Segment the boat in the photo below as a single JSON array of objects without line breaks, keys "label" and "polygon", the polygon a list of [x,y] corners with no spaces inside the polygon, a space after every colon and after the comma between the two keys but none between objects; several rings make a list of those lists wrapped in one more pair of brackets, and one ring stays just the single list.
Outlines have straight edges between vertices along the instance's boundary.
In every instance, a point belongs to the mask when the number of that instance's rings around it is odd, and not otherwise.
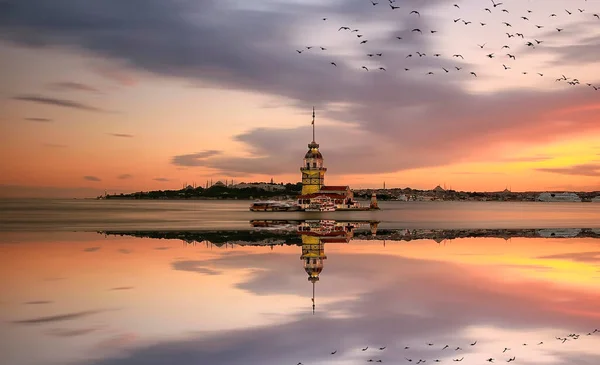
[{"label": "boat", "polygon": [[313,200],[305,210],[307,212],[331,212],[336,210],[336,207],[334,203],[331,199],[327,198],[317,198]]},{"label": "boat", "polygon": [[292,202],[278,201],[269,200],[265,201],[257,201],[252,203],[250,207],[250,211],[297,211],[301,209],[300,206]]}]

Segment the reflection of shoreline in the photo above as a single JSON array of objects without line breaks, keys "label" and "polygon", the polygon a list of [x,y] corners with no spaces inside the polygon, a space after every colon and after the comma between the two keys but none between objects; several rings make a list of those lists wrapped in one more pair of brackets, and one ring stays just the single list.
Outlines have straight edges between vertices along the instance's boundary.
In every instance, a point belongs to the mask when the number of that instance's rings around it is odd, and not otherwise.
[{"label": "reflection of shoreline", "polygon": [[301,245],[302,241],[299,236],[300,228],[312,225],[338,227],[351,227],[352,233],[347,242],[353,240],[380,240],[391,241],[434,240],[440,242],[444,240],[463,238],[501,238],[505,239],[516,238],[591,238],[600,239],[600,229],[581,228],[577,229],[380,229],[376,229],[379,222],[337,221],[330,220],[300,221],[275,221],[261,220],[250,222],[253,229],[249,230],[122,230],[98,231],[98,233],[109,235],[130,236],[146,238],[181,240],[190,243],[196,243],[209,242],[218,246],[225,244],[250,245]]}]

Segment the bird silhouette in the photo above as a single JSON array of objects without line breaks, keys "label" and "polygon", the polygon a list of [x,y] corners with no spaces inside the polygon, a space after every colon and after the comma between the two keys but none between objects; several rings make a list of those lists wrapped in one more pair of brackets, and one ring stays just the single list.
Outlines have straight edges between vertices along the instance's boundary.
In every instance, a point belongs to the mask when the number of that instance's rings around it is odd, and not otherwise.
[{"label": "bird silhouette", "polygon": [[401,7],[399,6],[394,6],[390,4],[391,9],[394,10],[398,9]]},{"label": "bird silhouette", "polygon": [[504,353],[509,350],[511,349],[507,348],[504,348],[503,353]]},{"label": "bird silhouette", "polygon": [[[366,351],[369,347],[368,346],[364,348],[363,347],[362,351]],[[363,65],[363,67],[364,67],[364,66]]]},{"label": "bird silhouette", "polygon": [[379,70],[386,71],[386,69],[382,67],[379,67]]},{"label": "bird silhouette", "polygon": [[452,360],[458,362],[459,361],[463,361],[464,357],[459,358],[461,359],[454,359]]},{"label": "bird silhouette", "polygon": [[454,54],[453,57],[457,57],[458,58],[459,57],[463,59],[465,58],[461,55],[459,54]]},{"label": "bird silhouette", "polygon": [[337,64],[334,62],[329,63],[337,67]]},{"label": "bird silhouette", "polygon": [[366,66],[362,66],[361,68],[367,70],[365,71],[369,71],[369,70]]},{"label": "bird silhouette", "polygon": [[420,29],[416,28],[411,31],[412,32],[418,32],[422,34],[422,31]]},{"label": "bird silhouette", "polygon": [[470,72],[470,74],[476,77],[477,77],[477,74],[474,72]]},{"label": "bird silhouette", "polygon": [[417,11],[414,10],[409,13],[410,14],[416,14],[420,16],[420,13]]},{"label": "bird silhouette", "polygon": [[509,23],[505,22],[502,23],[508,27],[512,27],[513,26]]},{"label": "bird silhouette", "polygon": [[476,342],[469,344],[472,346],[476,345],[477,343],[477,341],[474,341]]},{"label": "bird silhouette", "polygon": [[502,5],[504,3],[499,2],[501,3],[496,3],[492,0],[491,0],[494,8],[495,7]]},{"label": "bird silhouette", "polygon": [[387,348],[385,347],[380,347],[379,350],[384,350]]}]

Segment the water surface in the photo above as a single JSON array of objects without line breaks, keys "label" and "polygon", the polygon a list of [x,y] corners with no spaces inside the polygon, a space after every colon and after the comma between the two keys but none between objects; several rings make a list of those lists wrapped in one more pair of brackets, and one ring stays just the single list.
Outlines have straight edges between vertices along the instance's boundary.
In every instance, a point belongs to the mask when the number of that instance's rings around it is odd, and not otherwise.
[{"label": "water surface", "polygon": [[0,231],[1,276],[0,289],[0,364],[45,364],[144,365],[153,364],[269,365],[290,364],[361,364],[371,360],[397,364],[415,364],[420,359],[441,363],[484,364],[489,357],[502,364],[514,356],[517,364],[600,364],[600,333],[592,333],[600,324],[600,232],[584,225],[573,229],[512,228],[504,230],[453,230],[381,228],[386,224],[320,221],[298,222],[246,222],[240,230],[218,229],[193,231],[177,229],[145,231],[102,228],[102,232],[28,231]]}]

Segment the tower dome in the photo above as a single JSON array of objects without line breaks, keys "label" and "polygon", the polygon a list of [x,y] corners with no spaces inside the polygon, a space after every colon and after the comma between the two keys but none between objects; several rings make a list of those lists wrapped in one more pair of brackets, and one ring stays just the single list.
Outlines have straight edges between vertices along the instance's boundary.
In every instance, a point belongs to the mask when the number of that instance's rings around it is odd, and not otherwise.
[{"label": "tower dome", "polygon": [[302,195],[305,195],[318,192],[324,184],[324,175],[327,170],[323,165],[323,157],[319,149],[319,144],[315,142],[315,128],[314,121],[315,113],[313,107],[313,119],[312,123],[313,133],[313,138],[312,142],[308,144],[308,150],[305,154],[302,167],[300,168],[302,175]]}]

